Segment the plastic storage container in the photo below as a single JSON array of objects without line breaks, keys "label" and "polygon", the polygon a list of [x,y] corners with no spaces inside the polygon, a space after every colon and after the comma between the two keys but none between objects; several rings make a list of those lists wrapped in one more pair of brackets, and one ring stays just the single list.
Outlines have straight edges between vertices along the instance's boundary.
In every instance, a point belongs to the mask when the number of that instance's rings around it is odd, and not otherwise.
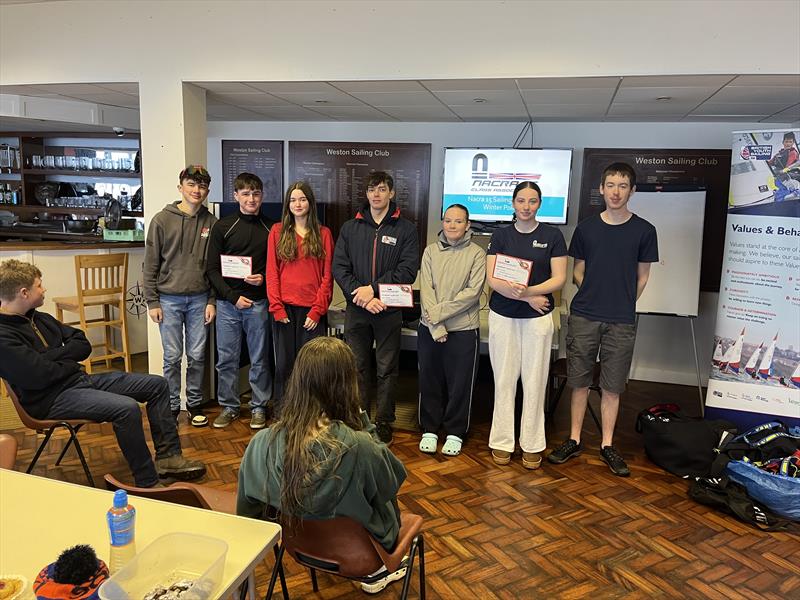
[{"label": "plastic storage container", "polygon": [[217,591],[222,580],[228,545],[225,541],[210,537],[186,533],[171,533],[159,537],[137,554],[131,562],[105,582],[99,589],[100,600],[140,600],[157,587],[168,587],[177,580],[188,579],[195,581],[194,587],[181,598],[188,600],[211,600],[218,597]]}]

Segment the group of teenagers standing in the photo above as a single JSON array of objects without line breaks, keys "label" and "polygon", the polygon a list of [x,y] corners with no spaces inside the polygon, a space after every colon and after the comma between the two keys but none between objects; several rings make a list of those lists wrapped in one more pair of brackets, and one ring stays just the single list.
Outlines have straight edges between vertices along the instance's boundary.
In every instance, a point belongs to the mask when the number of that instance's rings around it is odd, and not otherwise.
[{"label": "group of teenagers standing", "polygon": [[[582,452],[581,430],[595,364],[599,352],[602,426],[601,457],[618,476],[629,475],[628,467],[612,444],[620,394],[625,388],[635,340],[635,304],[648,280],[650,264],[659,260],[655,227],[626,208],[637,181],[632,166],[616,162],[605,169],[599,186],[607,208],[577,225],[568,250],[561,230],[536,220],[543,192],[534,181],[519,182],[512,195],[513,223],[493,232],[487,252],[472,240],[468,208],[456,203],[445,210],[440,234],[419,259],[416,227],[401,215],[395,201],[394,179],[386,172],[373,172],[367,181],[366,204],[341,229],[335,244],[330,230],[318,222],[314,193],[306,182],[294,182],[285,193],[281,222],[273,225],[260,214],[264,186],[257,176],[244,172],[234,180],[234,196],[240,210],[218,221],[205,206],[211,175],[201,166],[189,166],[179,174],[180,200],[166,207],[151,221],[146,244],[144,284],[150,317],[159,324],[164,352],[164,369],[175,419],[180,412],[181,364],[185,339],[187,408],[192,426],[209,424],[201,407],[207,326],[216,318],[218,401],[223,409],[212,425],[221,429],[239,418],[238,376],[243,335],[250,355],[251,429],[265,428],[270,398],[278,415],[282,400],[298,351],[311,339],[325,334],[334,278],[346,297],[345,339],[355,358],[362,406],[368,406],[366,390],[374,350],[377,377],[375,434],[385,445],[392,442],[402,323],[401,309],[381,300],[381,284],[413,284],[419,271],[421,314],[418,332],[420,451],[435,454],[443,434],[442,454],[458,455],[469,428],[472,396],[478,366],[480,300],[486,281],[493,291],[489,303],[489,353],[494,375],[495,399],[489,443],[495,464],[508,465],[519,442],[523,467],[538,469],[545,449],[544,404],[553,335],[553,296],[567,281],[567,255],[574,258],[573,278],[579,289],[572,302],[566,336],[569,384],[573,387],[570,437],[550,453],[547,460],[560,464]],[[498,254],[531,262],[527,285],[498,278],[495,267]],[[519,438],[515,430],[515,397],[520,378],[523,390]],[[274,341],[274,387],[268,352]]]}]

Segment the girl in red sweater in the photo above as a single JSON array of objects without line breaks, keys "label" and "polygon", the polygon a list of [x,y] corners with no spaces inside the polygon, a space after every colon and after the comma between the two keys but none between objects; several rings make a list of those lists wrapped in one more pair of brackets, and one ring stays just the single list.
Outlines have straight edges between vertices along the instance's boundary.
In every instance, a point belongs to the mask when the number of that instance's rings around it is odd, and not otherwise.
[{"label": "girl in red sweater", "polygon": [[319,224],[313,191],[307,183],[300,181],[289,186],[284,200],[281,223],[273,226],[269,234],[266,276],[269,310],[274,319],[274,340],[276,357],[275,398],[276,412],[279,412],[285,383],[289,378],[297,353],[306,341],[325,334],[327,329],[327,312],[332,296],[332,277],[331,268],[334,246],[330,229]]}]

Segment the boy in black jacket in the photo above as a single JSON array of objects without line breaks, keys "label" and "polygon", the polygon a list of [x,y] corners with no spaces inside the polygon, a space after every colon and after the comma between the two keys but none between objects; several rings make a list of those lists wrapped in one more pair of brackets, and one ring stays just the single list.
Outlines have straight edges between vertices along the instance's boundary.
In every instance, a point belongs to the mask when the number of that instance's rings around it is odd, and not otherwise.
[{"label": "boy in black jacket", "polygon": [[260,209],[263,199],[263,183],[258,176],[248,173],[241,173],[234,179],[234,196],[239,205],[238,211],[219,220],[212,229],[208,247],[207,276],[217,295],[216,341],[218,353],[216,368],[218,376],[217,399],[223,410],[213,423],[214,428],[224,428],[239,418],[240,405],[238,382],[242,334],[246,337],[250,359],[249,380],[252,392],[250,428],[259,429],[266,427],[266,406],[271,397],[272,383],[268,350],[270,346],[270,334],[268,305],[265,282],[267,247],[270,223],[261,216]]},{"label": "boy in black jacket", "polygon": [[[117,440],[139,487],[152,487],[158,484],[158,476],[192,480],[202,476],[206,470],[202,462],[183,458],[175,422],[172,418],[169,405],[169,387],[161,376],[115,372],[87,375],[78,363],[90,356],[91,346],[82,331],[63,324],[50,315],[35,310],[43,304],[46,289],[42,286],[40,270],[34,265],[15,260],[7,260],[0,265],[0,377],[10,384],[28,413],[38,419],[88,419],[100,422],[111,421]],[[155,465],[145,441],[140,408],[137,402],[146,402],[149,423],[156,451]]]},{"label": "boy in black jacket", "polygon": [[377,400],[376,429],[381,440],[388,445],[392,442],[393,432],[390,423],[395,420],[395,404],[393,393],[398,378],[401,337],[402,317],[400,309],[387,306],[380,298],[379,284],[411,284],[415,281],[419,265],[418,238],[415,225],[401,216],[399,209],[392,201],[395,195],[393,178],[386,172],[377,171],[372,173],[367,183],[367,202],[357,215],[342,226],[336,244],[332,266],[334,277],[347,300],[345,319],[345,336],[355,355],[360,377],[362,404],[366,407],[365,383],[371,360],[372,347],[374,341],[377,366]]}]

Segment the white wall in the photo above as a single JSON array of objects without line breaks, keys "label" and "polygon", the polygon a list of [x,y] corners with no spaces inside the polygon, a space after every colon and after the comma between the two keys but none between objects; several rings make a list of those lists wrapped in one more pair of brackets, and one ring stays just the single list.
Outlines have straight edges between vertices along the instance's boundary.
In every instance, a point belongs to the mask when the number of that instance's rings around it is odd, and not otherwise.
[{"label": "white wall", "polygon": [[[340,123],[210,122],[208,126],[208,163],[212,178],[212,198],[221,193],[221,139],[261,139],[270,140],[411,142],[432,144],[431,195],[429,206],[428,240],[432,241],[438,231],[441,205],[444,148],[450,146],[511,146],[523,125],[519,123]],[[570,147],[575,149],[568,225],[562,228],[566,238],[570,240],[578,215],[577,205],[582,169],[582,149],[589,147],[681,148],[730,148],[732,131],[751,128],[764,129],[764,124],[726,123],[544,123],[534,127],[534,145],[549,147]],[[641,317],[632,373],[634,379],[696,385],[696,374],[689,321],[682,318],[645,315]],[[701,293],[699,315],[695,322],[702,382],[707,381],[708,357],[712,351],[718,293]],[[571,299],[576,290],[570,282],[565,289],[565,298]]]},{"label": "white wall", "polygon": [[[769,35],[774,23],[800,23],[800,4],[794,0],[696,0],[692,2],[605,0],[511,2],[499,0],[465,1],[406,0],[402,1],[205,1],[119,0],[101,3],[87,0],[3,5],[0,9],[1,83],[99,82],[156,80],[189,81],[229,81],[430,78],[637,75],[661,74],[800,73],[800,42],[797,35]],[[764,27],[761,37],[752,28]]]}]

